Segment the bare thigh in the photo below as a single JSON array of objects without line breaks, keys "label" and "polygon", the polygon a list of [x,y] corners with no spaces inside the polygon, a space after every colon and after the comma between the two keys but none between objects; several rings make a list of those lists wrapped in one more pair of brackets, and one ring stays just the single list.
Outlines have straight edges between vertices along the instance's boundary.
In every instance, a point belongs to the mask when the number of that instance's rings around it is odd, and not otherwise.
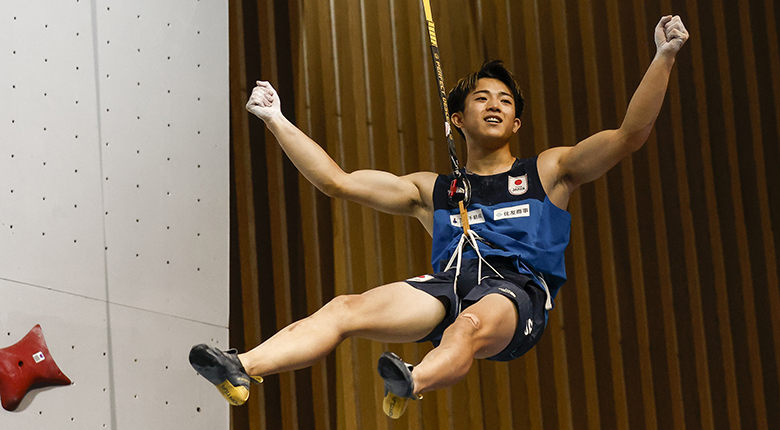
[{"label": "bare thigh", "polygon": [[403,282],[396,282],[371,289],[359,295],[342,296],[333,300],[341,301],[340,305],[345,307],[345,316],[350,316],[343,321],[345,334],[382,342],[399,343],[416,341],[430,333],[444,318],[446,311],[443,304],[436,298]]}]

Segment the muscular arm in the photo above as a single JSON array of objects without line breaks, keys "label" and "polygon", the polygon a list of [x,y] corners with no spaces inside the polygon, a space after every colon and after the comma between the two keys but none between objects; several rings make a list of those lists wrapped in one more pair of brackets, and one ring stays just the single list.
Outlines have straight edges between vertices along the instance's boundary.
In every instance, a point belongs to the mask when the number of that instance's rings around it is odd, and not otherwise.
[{"label": "muscular arm", "polygon": [[263,120],[289,158],[308,181],[328,196],[349,200],[387,213],[412,216],[417,217],[427,227],[428,212],[432,213],[432,190],[437,175],[429,172],[421,172],[400,177],[387,172],[372,170],[360,170],[350,173],[345,172],[323,149],[281,114],[279,98],[274,89],[266,82],[258,82],[247,104],[247,109]]},{"label": "muscular arm", "polygon": [[[679,17],[666,16],[661,19],[655,30],[655,37],[658,50],[629,104],[624,120],[618,129],[601,131],[585,139],[573,147],[555,148],[541,153],[539,159],[540,167],[546,175],[540,170],[543,183],[548,191],[558,188],[558,192],[567,202],[570,192],[580,185],[597,179],[644,144],[650,133],[661,108],[676,54],[689,36]],[[559,206],[565,207],[565,203]]]}]

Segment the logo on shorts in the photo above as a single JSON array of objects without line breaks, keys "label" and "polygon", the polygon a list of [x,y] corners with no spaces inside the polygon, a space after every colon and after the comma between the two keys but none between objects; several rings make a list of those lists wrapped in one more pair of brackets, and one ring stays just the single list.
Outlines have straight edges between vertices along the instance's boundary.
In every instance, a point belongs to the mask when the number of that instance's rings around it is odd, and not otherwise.
[{"label": "logo on shorts", "polygon": [[508,176],[508,189],[511,195],[521,195],[527,192],[528,188],[527,179],[527,174],[518,177]]},{"label": "logo on shorts", "polygon": [[505,293],[510,295],[515,298],[517,298],[516,294],[512,291],[506,288],[501,287],[499,290]]},{"label": "logo on shorts", "polygon": [[524,333],[526,336],[530,334],[532,332],[533,326],[533,321],[530,319],[528,319],[526,325],[526,327]]},{"label": "logo on shorts", "polygon": [[433,276],[429,275],[423,275],[419,276],[407,279],[407,281],[416,282],[425,282],[430,280],[433,279]]}]

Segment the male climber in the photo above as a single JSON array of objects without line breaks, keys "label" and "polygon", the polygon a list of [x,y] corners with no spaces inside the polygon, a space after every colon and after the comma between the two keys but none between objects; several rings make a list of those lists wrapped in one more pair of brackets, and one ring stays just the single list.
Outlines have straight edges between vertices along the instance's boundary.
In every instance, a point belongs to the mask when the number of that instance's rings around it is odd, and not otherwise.
[{"label": "male climber", "polygon": [[246,108],[265,122],[289,158],[306,178],[328,196],[350,200],[389,213],[416,217],[433,237],[432,261],[435,273],[373,288],[361,294],[338,296],[310,316],[291,324],[248,352],[224,351],[202,344],[191,348],[191,365],[218,388],[232,404],[241,404],[248,398],[250,378],[303,368],[321,360],[346,338],[357,337],[392,343],[431,341],[436,346],[414,367],[389,352],[379,358],[378,369],[386,390],[385,412],[396,419],[405,410],[407,399],[416,399],[420,393],[454,385],[466,375],[474,359],[511,360],[528,351],[540,338],[554,297],[565,280],[564,251],[569,241],[570,215],[566,209],[571,194],[579,185],[595,180],[643,145],[650,133],[663,102],[675,56],[689,36],[679,16],[663,16],[654,31],[657,53],[634,93],[620,128],[598,132],[573,146],[559,146],[544,151],[532,158],[518,159],[511,154],[508,142],[520,127],[523,99],[513,77],[500,61],[488,62],[477,72],[460,80],[447,98],[452,123],[467,142],[468,162],[463,172],[472,186],[468,210],[469,229],[463,231],[458,211],[447,203],[451,177],[423,171],[399,177],[383,171],[360,170],[346,174],[323,149],[281,115],[279,96],[268,82],[257,82]]}]

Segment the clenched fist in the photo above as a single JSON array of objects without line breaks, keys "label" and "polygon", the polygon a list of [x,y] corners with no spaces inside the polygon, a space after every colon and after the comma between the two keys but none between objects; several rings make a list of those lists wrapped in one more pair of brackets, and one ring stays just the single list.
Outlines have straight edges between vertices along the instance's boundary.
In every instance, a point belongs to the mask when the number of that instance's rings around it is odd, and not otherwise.
[{"label": "clenched fist", "polygon": [[264,121],[268,121],[277,115],[281,115],[281,103],[276,91],[267,81],[256,81],[257,86],[253,90],[251,95],[246,105],[246,109]]},{"label": "clenched fist", "polygon": [[669,15],[662,17],[655,29],[655,41],[657,48],[659,54],[663,54],[673,56],[680,50],[683,45],[689,38],[689,34],[680,17],[676,15],[674,16]]}]

